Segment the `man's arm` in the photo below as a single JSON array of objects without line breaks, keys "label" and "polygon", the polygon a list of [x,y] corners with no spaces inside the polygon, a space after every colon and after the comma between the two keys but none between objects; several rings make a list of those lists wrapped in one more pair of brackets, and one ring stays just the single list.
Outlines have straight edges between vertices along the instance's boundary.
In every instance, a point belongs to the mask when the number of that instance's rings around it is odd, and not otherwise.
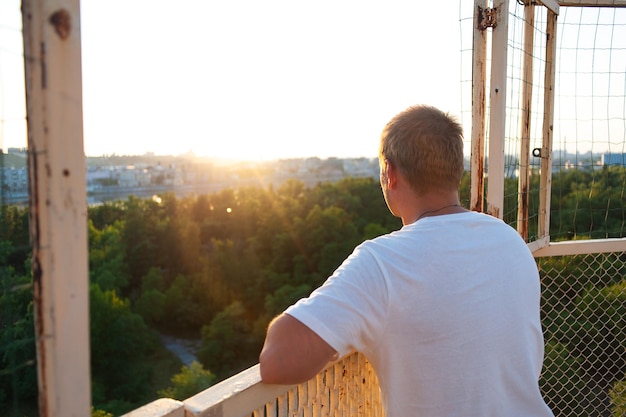
[{"label": "man's arm", "polygon": [[259,357],[261,378],[265,383],[276,384],[294,384],[307,381],[321,371],[330,360],[336,359],[337,352],[319,336],[308,327],[293,317],[283,313],[277,317],[270,323],[263,348]]}]

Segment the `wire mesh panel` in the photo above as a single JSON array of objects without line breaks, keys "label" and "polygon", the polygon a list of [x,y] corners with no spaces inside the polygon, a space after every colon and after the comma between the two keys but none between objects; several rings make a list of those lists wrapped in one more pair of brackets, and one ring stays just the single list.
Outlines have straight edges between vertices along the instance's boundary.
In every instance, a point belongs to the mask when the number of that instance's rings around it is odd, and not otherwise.
[{"label": "wire mesh panel", "polygon": [[626,8],[564,7],[559,15],[558,66],[556,93],[557,103],[555,118],[554,169],[552,189],[551,234],[553,240],[591,238],[626,237],[625,219],[626,161]]},{"label": "wire mesh panel", "polygon": [[[557,47],[555,61],[554,108],[551,157],[550,222],[549,233],[551,241],[626,237],[624,198],[626,187],[626,9],[611,7],[560,7],[555,34],[547,33],[545,29],[549,15],[546,7],[535,7],[532,29],[535,33],[532,49],[532,76],[530,80],[521,76],[529,50],[522,45],[526,6],[514,1],[511,6],[511,33],[509,45],[509,95],[507,103],[507,125],[505,175],[507,179],[504,220],[511,224],[515,224],[520,197],[517,182],[524,152],[529,152],[529,242],[537,238],[537,221],[540,210],[540,177],[546,175],[541,166],[543,139],[542,124],[547,115],[544,111],[544,78],[546,39],[555,35]],[[532,82],[532,98],[525,102],[521,93],[527,82]],[[524,123],[530,124],[528,150],[523,145]]]}]

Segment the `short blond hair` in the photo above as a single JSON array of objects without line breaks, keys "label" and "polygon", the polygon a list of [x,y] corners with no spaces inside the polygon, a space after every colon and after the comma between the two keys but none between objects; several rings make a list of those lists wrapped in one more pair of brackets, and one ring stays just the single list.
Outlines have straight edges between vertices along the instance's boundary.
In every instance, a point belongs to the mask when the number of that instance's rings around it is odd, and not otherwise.
[{"label": "short blond hair", "polygon": [[454,117],[434,107],[425,105],[416,105],[408,108],[391,119],[382,132],[380,141],[379,156],[382,164],[389,162],[397,168],[407,179],[415,191],[419,194],[439,189],[449,190],[458,188],[464,169],[463,140],[463,132],[462,127]]}]

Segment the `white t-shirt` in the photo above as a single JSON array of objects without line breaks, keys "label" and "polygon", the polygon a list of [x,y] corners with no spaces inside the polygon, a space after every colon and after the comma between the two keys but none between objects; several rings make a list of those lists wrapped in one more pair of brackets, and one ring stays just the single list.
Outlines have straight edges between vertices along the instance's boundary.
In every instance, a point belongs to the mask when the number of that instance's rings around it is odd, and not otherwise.
[{"label": "white t-shirt", "polygon": [[387,417],[553,417],[540,394],[538,380],[542,366],[544,345],[539,313],[540,287],[538,271],[532,255],[518,233],[499,219],[475,211],[424,218],[393,233],[361,243],[325,283],[308,297],[288,308],[285,312],[308,326],[328,343],[342,356],[353,351],[361,351],[370,361],[378,376]]}]

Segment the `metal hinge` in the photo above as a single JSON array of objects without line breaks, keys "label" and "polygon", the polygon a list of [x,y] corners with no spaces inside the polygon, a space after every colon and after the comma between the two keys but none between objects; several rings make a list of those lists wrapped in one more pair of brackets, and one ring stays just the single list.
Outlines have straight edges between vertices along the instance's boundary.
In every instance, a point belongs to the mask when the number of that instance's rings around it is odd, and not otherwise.
[{"label": "metal hinge", "polygon": [[479,6],[477,8],[477,22],[478,30],[483,31],[489,28],[496,28],[497,24],[497,8],[486,8],[484,9]]}]

